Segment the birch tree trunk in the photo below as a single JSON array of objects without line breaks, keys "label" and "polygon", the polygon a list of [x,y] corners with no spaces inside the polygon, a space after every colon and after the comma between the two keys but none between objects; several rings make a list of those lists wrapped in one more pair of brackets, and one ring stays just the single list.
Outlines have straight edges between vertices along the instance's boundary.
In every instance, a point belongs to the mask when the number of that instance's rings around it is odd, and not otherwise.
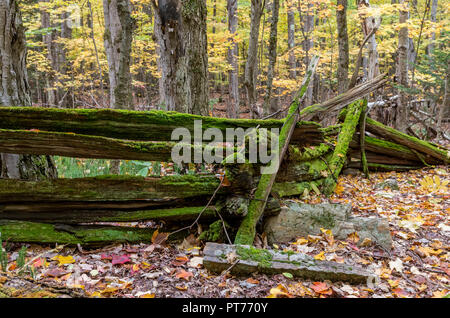
[{"label": "birch tree trunk", "polygon": [[109,70],[110,107],[120,109],[133,109],[131,76],[130,69],[131,59],[132,33],[135,26],[135,22],[131,17],[131,5],[129,0],[103,0],[103,4],[105,25],[104,42],[105,50],[108,62]]},{"label": "birch tree trunk", "polygon": [[[231,70],[228,72],[229,78],[229,103],[227,111],[228,118],[239,118],[239,107],[240,103],[239,96],[239,82],[238,77],[239,73],[238,58],[238,45],[233,37],[230,41],[232,42],[231,46],[228,50],[227,55],[228,62],[231,66]],[[234,36],[237,34],[238,19],[237,14],[237,9],[238,5],[237,0],[227,0],[228,22],[228,29],[231,35]]]},{"label": "birch tree trunk", "polygon": [[[31,106],[31,100],[26,67],[26,53],[25,29],[23,25],[18,5],[16,0],[0,0],[0,106]],[[23,155],[2,153],[0,156],[0,178],[40,180],[49,177],[53,178],[57,177],[57,171],[52,159],[48,156]]]},{"label": "birch tree trunk", "polygon": [[339,51],[338,62],[337,76],[338,86],[338,94],[344,93],[348,87],[348,77],[349,55],[349,47],[347,27],[347,19],[346,15],[347,11],[347,0],[337,0],[338,7],[336,13],[337,22],[338,40]]},{"label": "birch tree trunk", "polygon": [[206,20],[206,0],[159,0],[157,5],[155,0],[151,0],[155,14],[154,30],[158,43],[159,68],[161,73],[160,84],[160,103],[167,109],[187,113],[209,115],[208,94],[208,66]]},{"label": "birch tree trunk", "polygon": [[272,89],[275,67],[277,56],[277,33],[279,14],[279,0],[273,0],[272,5],[272,13],[270,29],[269,48],[268,54],[269,62],[267,76],[267,86],[265,98],[264,103],[264,115],[268,115],[278,110],[273,108],[277,106],[271,103]]},{"label": "birch tree trunk", "polygon": [[[402,27],[399,31],[398,45],[397,78],[397,82],[403,87],[408,87],[408,46],[409,42],[408,35],[408,27]],[[402,132],[406,133],[407,126],[408,122],[407,94],[401,87],[398,92],[399,96],[396,113],[396,118],[395,123],[396,129]],[[404,0],[400,0],[399,2],[402,6],[400,9],[399,23],[401,24],[406,23],[409,15],[408,2]]]},{"label": "birch tree trunk", "polygon": [[257,95],[256,84],[258,71],[257,58],[258,45],[259,33],[261,18],[264,8],[265,0],[251,0],[251,13],[250,34],[248,50],[247,59],[245,67],[245,80],[244,84],[247,92],[248,107],[250,107],[250,111],[253,119],[259,117],[256,104],[257,100]]}]

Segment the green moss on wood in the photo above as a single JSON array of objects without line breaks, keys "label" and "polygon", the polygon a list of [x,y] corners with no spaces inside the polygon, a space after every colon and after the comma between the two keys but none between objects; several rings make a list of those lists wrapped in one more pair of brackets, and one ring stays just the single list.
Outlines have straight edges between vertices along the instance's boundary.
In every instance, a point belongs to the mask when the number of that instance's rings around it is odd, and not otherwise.
[{"label": "green moss on wood", "polygon": [[288,151],[289,161],[301,162],[305,161],[309,161],[318,158],[327,154],[330,150],[330,145],[328,144],[322,143],[317,146],[301,147],[301,148],[290,145]]},{"label": "green moss on wood", "polygon": [[332,175],[328,176],[324,181],[324,194],[330,195],[334,190],[336,185],[336,181],[345,162],[347,157],[347,153],[348,149],[356,130],[362,110],[367,101],[359,101],[361,100],[349,104],[344,123],[342,124],[342,128],[338,138],[338,141],[333,153],[332,157],[328,164],[331,171],[332,171]]},{"label": "green moss on wood", "polygon": [[271,266],[271,263],[273,259],[273,255],[268,251],[263,249],[259,249],[255,248],[252,246],[246,247],[248,246],[237,245],[236,248],[236,252],[239,258],[243,260],[247,260],[257,262],[259,267],[262,268],[266,268]]},{"label": "green moss on wood", "polygon": [[[44,131],[74,133],[84,135],[102,136],[106,137],[133,140],[158,141],[171,141],[171,135],[174,128],[185,127],[193,134],[195,120],[201,120],[203,129],[218,128],[225,134],[227,128],[248,128],[260,126],[262,128],[280,128],[284,122],[280,120],[237,119],[217,118],[167,111],[137,111],[104,109],[100,110],[92,109],[68,109],[25,107],[1,107],[0,112],[0,128],[17,130],[36,129]],[[297,123],[296,127],[300,132],[298,141],[302,142],[309,134],[321,135],[319,123],[302,121]]]},{"label": "green moss on wood", "polygon": [[179,176],[169,176],[158,178],[149,178],[129,176],[106,175],[94,177],[67,179],[60,179],[40,181],[26,181],[10,180],[6,179],[0,180],[0,202],[25,201],[57,201],[66,200],[71,201],[120,200],[161,200],[171,198],[182,198],[203,196],[211,194],[217,187],[220,183],[219,179],[213,176],[193,176],[189,175]]},{"label": "green moss on wood", "polygon": [[0,230],[3,240],[13,242],[44,243],[56,243],[73,245],[78,244],[87,244],[96,245],[105,244],[113,242],[150,242],[154,229],[131,228],[107,226],[79,226],[69,227],[68,230],[58,230],[57,225],[19,221],[10,221],[0,220]]},{"label": "green moss on wood", "polygon": [[367,126],[367,130],[375,134],[382,136],[406,147],[417,150],[446,163],[450,163],[450,150],[441,148],[434,145],[426,141],[424,141],[412,136],[410,136],[395,129],[384,125],[368,117],[366,122]]}]

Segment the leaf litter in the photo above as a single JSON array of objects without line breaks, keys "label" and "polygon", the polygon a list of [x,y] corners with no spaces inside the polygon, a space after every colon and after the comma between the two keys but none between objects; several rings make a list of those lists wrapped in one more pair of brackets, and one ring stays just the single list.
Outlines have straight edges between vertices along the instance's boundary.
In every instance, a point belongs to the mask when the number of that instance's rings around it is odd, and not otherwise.
[{"label": "leaf litter", "polygon": [[[286,273],[270,276],[255,273],[248,277],[235,277],[228,273],[221,275],[212,275],[203,266],[202,246],[192,234],[179,245],[172,245],[166,242],[168,233],[154,233],[151,244],[118,244],[88,252],[70,246],[56,252],[43,245],[28,244],[25,261],[30,262],[36,282],[51,282],[80,291],[89,297],[155,298],[162,297],[190,298],[195,297],[284,297],[288,298],[297,297],[396,298],[449,297],[450,289],[449,243],[450,231],[450,167],[429,167],[420,170],[398,173],[394,172],[372,173],[367,180],[361,175],[340,175],[335,194],[328,198],[314,192],[300,202],[311,203],[331,202],[336,203],[351,203],[354,216],[372,216],[385,218],[389,221],[393,244],[391,251],[384,250],[369,239],[356,246],[359,239],[358,233],[353,233],[345,240],[336,240],[329,229],[322,229],[321,235],[300,237],[288,244],[278,244],[270,247],[278,250],[305,253],[317,259],[359,265],[375,273],[379,279],[367,284],[351,285],[341,282],[315,281],[298,278]],[[13,248],[8,251],[8,271],[17,269],[17,257],[21,244],[12,244]],[[398,190],[378,186],[385,180],[397,180]],[[235,259],[236,255],[229,255],[230,260]]]}]

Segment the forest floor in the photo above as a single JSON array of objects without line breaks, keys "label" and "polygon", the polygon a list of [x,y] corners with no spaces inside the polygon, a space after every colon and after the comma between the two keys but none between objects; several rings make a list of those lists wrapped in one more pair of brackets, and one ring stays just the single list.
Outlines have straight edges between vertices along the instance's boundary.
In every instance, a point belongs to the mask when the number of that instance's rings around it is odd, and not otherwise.
[{"label": "forest floor", "polygon": [[[441,166],[406,172],[371,173],[369,180],[359,174],[341,176],[335,194],[329,198],[313,195],[302,200],[308,203],[331,202],[352,204],[354,215],[383,217],[389,220],[393,243],[392,251],[388,252],[370,243],[357,247],[358,235],[351,235],[344,241],[335,240],[329,232],[324,230],[321,236],[300,237],[289,244],[268,247],[305,253],[318,259],[357,264],[378,274],[381,280],[371,287],[365,284],[351,285],[342,282],[316,281],[295,278],[282,274],[271,276],[256,274],[246,277],[234,277],[229,274],[214,276],[202,267],[202,246],[192,235],[180,245],[161,246],[156,244],[118,245],[109,246],[96,250],[85,250],[75,247],[54,251],[53,247],[27,244],[26,261],[31,261],[34,272],[34,280],[29,277],[25,279],[18,277],[16,268],[20,245],[13,245],[9,252],[8,275],[0,274],[0,296],[21,297],[63,296],[68,297],[155,297],[247,297],[402,297],[449,297],[450,289],[450,217],[450,195],[447,184],[450,179],[450,167]],[[386,179],[396,179],[399,190],[376,187]]]}]

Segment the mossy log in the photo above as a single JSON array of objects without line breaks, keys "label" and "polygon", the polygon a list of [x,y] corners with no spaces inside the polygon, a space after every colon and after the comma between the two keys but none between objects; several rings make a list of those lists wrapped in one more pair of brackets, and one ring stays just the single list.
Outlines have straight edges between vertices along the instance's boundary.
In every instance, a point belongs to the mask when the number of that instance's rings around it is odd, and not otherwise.
[{"label": "mossy log", "polygon": [[[151,242],[152,235],[155,229],[126,227],[98,225],[64,225],[40,223],[21,221],[0,220],[0,229],[3,241],[14,242],[41,243],[56,243],[72,245],[80,244],[85,245],[102,245],[110,243],[126,243]],[[169,237],[172,240],[181,240],[187,233],[181,231]]]},{"label": "mossy log", "polygon": [[[70,133],[40,131],[38,130],[14,130],[0,129],[0,152],[9,153],[32,154],[58,155],[63,156],[81,158],[114,159],[154,161],[171,162],[172,148],[178,143],[167,141],[153,142],[139,141],[135,141],[97,136],[93,136]],[[220,153],[227,153],[226,147],[220,145],[214,146],[206,144],[201,144],[201,151],[207,150],[211,152],[216,150]],[[193,159],[196,147],[192,144],[185,145],[191,149],[191,155]],[[233,152],[235,148],[227,151]]]},{"label": "mossy log", "polygon": [[301,120],[308,120],[312,119],[315,115],[319,115],[328,112],[336,111],[343,108],[361,98],[381,87],[387,82],[386,74],[382,74],[371,80],[354,87],[346,92],[335,97],[321,104],[317,104],[309,106],[301,110],[300,115]]},{"label": "mossy log", "polygon": [[[389,141],[368,136],[365,136],[365,150],[387,156],[393,158],[398,158],[411,161],[420,161],[416,154],[409,148],[399,144]],[[353,149],[358,150],[360,146],[359,143],[359,134],[356,134],[350,144],[350,147]],[[435,163],[438,160],[433,159]]]},{"label": "mossy log", "polygon": [[[423,165],[402,165],[388,164],[372,163],[368,162],[368,167],[370,171],[404,171],[415,170],[423,168]],[[357,168],[359,169],[361,165],[360,161],[352,161],[346,166],[349,168]]]},{"label": "mossy log", "polygon": [[[319,261],[308,255],[299,253],[289,253],[256,248],[246,245],[229,245],[208,242],[204,249],[204,259],[203,263],[206,269],[217,274],[229,269],[233,275],[246,276],[255,272],[261,272],[269,275],[285,273],[290,273],[295,276],[320,281],[326,280],[339,281],[347,281],[353,283],[365,283],[373,275],[360,267],[357,266],[325,261]],[[235,260],[229,263],[229,255],[235,255]]]},{"label": "mossy log", "polygon": [[[35,222],[54,223],[73,224],[103,222],[130,222],[152,220],[162,220],[166,223],[171,223],[171,224],[183,222],[187,223],[195,220],[202,211],[201,218],[202,221],[213,220],[218,217],[214,206],[210,206],[203,212],[204,206],[173,207],[139,210],[121,208],[121,205],[110,204],[109,209],[94,207],[87,205],[83,202],[77,205],[71,205],[64,202],[61,203],[45,204],[34,203],[34,204],[27,203],[22,205],[3,205],[0,211],[0,219],[5,220],[18,220]],[[223,215],[224,218],[229,218],[229,215]]]},{"label": "mossy log", "polygon": [[[368,151],[366,151],[366,157],[367,163],[389,164],[394,165],[408,165],[412,166],[421,164],[422,163],[416,161],[403,159],[402,158],[394,157]],[[356,150],[349,151],[347,158],[355,158],[360,160],[361,158],[361,151],[358,149]]]},{"label": "mossy log", "polygon": [[358,101],[354,102],[348,106],[346,117],[339,134],[337,143],[332,156],[328,164],[332,173],[324,181],[324,185],[323,190],[325,194],[330,195],[334,190],[336,185],[336,181],[346,161],[350,142],[352,140],[356,130],[362,110],[367,104],[367,100]]},{"label": "mossy log", "polygon": [[256,225],[262,214],[276,178],[278,169],[291,141],[292,136],[300,115],[298,111],[315,71],[318,61],[318,56],[314,56],[311,61],[302,84],[297,95],[289,108],[287,116],[279,134],[279,142],[278,147],[272,155],[279,160],[276,167],[276,171],[271,173],[262,174],[253,197],[249,204],[248,213],[244,218],[239,228],[235,238],[235,244],[243,244],[252,245],[256,234]]},{"label": "mossy log", "polygon": [[[195,120],[201,120],[203,130],[210,128],[219,128],[225,136],[227,128],[253,128],[258,126],[262,128],[281,128],[283,120],[233,119],[209,117],[168,111],[137,111],[102,109],[67,109],[24,107],[1,107],[0,112],[0,129],[23,130],[35,130],[72,133],[83,135],[98,136],[130,140],[145,141],[170,141],[173,130],[180,127],[187,128],[193,137]],[[292,142],[301,144],[308,143],[319,143],[322,139],[322,133],[319,129],[321,124],[306,121],[296,123],[296,129],[293,135]]]},{"label": "mossy log", "polygon": [[447,164],[450,163],[450,150],[439,147],[430,143],[408,135],[390,127],[386,126],[381,123],[367,117],[366,126],[367,131],[382,137],[393,141],[399,144],[415,150],[425,154],[424,160],[428,163],[427,159],[435,158],[442,162]]},{"label": "mossy log", "polygon": [[172,203],[177,200],[195,199],[210,196],[219,185],[220,180],[214,176],[195,176],[187,175],[179,176],[149,177],[115,176],[107,175],[107,176],[67,179],[59,179],[40,181],[31,181],[0,179],[0,203],[16,202],[20,204],[26,202],[41,202],[45,203],[58,202],[89,202],[93,204],[101,202],[107,203],[132,202],[137,206],[154,205],[166,202]]}]

